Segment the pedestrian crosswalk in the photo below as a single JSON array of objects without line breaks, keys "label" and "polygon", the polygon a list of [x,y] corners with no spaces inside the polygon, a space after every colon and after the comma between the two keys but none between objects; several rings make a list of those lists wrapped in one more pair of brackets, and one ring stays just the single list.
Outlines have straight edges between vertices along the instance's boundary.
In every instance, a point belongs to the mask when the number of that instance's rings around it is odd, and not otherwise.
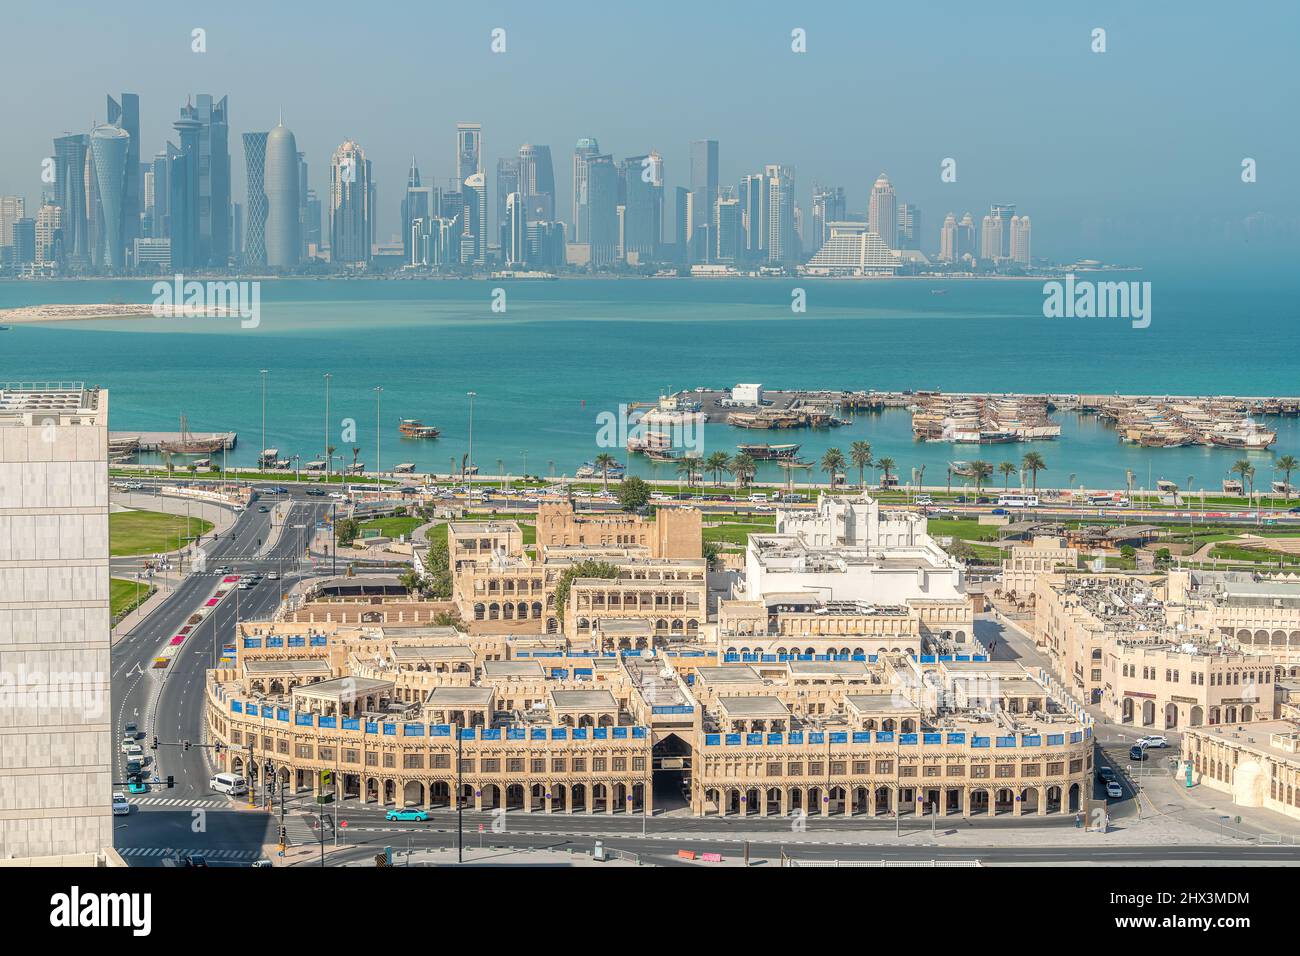
[{"label": "pedestrian crosswalk", "polygon": [[[288,814],[285,818],[285,827],[289,845],[301,845],[311,843],[316,843],[320,841],[320,831],[313,828],[311,820],[299,814]],[[327,837],[331,835],[327,830]]]},{"label": "pedestrian crosswalk", "polygon": [[199,798],[191,799],[173,798],[143,797],[129,800],[134,805],[145,807],[191,808],[229,809],[233,806],[229,801],[220,799],[205,799]]},{"label": "pedestrian crosswalk", "polygon": [[261,849],[223,849],[201,848],[143,847],[119,847],[116,852],[125,857],[164,859],[194,855],[202,856],[209,861],[248,861],[260,858],[262,854]]}]

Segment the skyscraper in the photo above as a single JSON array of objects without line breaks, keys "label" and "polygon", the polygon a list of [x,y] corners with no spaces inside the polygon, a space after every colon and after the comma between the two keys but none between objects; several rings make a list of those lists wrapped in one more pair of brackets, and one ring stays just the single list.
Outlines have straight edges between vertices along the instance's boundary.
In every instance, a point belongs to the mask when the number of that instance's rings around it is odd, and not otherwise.
[{"label": "skyscraper", "polygon": [[142,207],[141,191],[139,95],[132,93],[122,93],[119,101],[107,95],[107,122],[126,131],[129,135],[122,194],[121,233],[125,247],[130,248],[140,235],[140,222]]},{"label": "skyscraper", "polygon": [[483,171],[482,160],[482,129],[479,123],[458,123],[456,127],[457,144],[456,151],[456,177],[458,182],[462,182],[470,176]]},{"label": "skyscraper", "polygon": [[990,209],[990,214],[999,221],[999,235],[1000,245],[995,256],[990,258],[1010,258],[1011,228],[1011,220],[1016,212],[1016,205],[1012,203],[993,204]]},{"label": "skyscraper", "polygon": [[13,230],[15,223],[25,215],[25,202],[22,197],[0,196],[0,247],[13,245]]},{"label": "skyscraper", "polygon": [[62,211],[60,218],[61,256],[74,267],[85,267],[90,262],[90,242],[85,171],[90,138],[85,134],[69,134],[54,139],[55,157],[55,201]]},{"label": "skyscraper", "polygon": [[873,185],[870,193],[868,217],[868,229],[878,235],[889,249],[898,249],[896,196],[886,174],[882,172]]},{"label": "skyscraper", "polygon": [[723,263],[733,263],[737,261],[739,250],[739,236],[740,202],[734,198],[719,198],[715,205],[714,228],[713,232],[716,239],[715,261]]},{"label": "skyscraper", "polygon": [[372,230],[370,205],[371,199],[371,168],[363,149],[352,140],[347,140],[334,151],[331,164],[330,224],[331,259],[334,263],[368,263],[370,259]]},{"label": "skyscraper", "polygon": [[645,155],[629,157],[620,164],[621,188],[625,209],[623,235],[623,254],[635,253],[640,261],[658,259],[662,236],[663,200],[663,159],[658,153],[653,151]]},{"label": "skyscraper", "polygon": [[465,208],[461,264],[482,264],[486,258],[488,218],[485,176],[480,170],[466,178],[462,187]]},{"label": "skyscraper", "polygon": [[809,244],[810,252],[815,254],[829,236],[828,223],[845,221],[846,211],[845,191],[843,187],[815,186],[813,194],[812,219],[812,233]]},{"label": "skyscraper", "polygon": [[292,269],[299,265],[302,245],[300,233],[301,219],[300,207],[298,155],[294,134],[284,126],[281,118],[277,125],[267,136],[265,151],[264,189],[267,202],[265,237],[266,263],[268,267],[278,269]]},{"label": "skyscraper", "polygon": [[526,203],[523,194],[517,191],[507,196],[505,226],[502,234],[505,241],[502,252],[508,265],[519,265],[527,259],[528,228]]},{"label": "skyscraper", "polygon": [[692,226],[711,224],[715,202],[718,196],[719,175],[718,170],[718,140],[697,140],[690,143],[690,178],[691,190],[694,197],[692,204]]},{"label": "skyscraper", "polygon": [[969,256],[973,258],[977,255],[976,228],[971,212],[966,212],[958,224],[958,260]]},{"label": "skyscraper", "polygon": [[582,138],[577,141],[573,155],[572,190],[573,243],[590,243],[590,229],[588,183],[588,165],[593,158],[599,155],[599,147],[596,138]]},{"label": "skyscraper", "polygon": [[959,238],[957,221],[953,213],[949,213],[945,218],[941,227],[939,250],[939,259],[943,261],[954,262],[959,259]]},{"label": "skyscraper", "polygon": [[902,203],[897,206],[897,234],[900,249],[919,250],[920,246],[919,239],[922,227],[920,210],[913,204]]},{"label": "skyscraper", "polygon": [[599,155],[590,158],[587,167],[587,189],[588,241],[591,251],[591,264],[593,269],[602,268],[612,264],[617,255],[618,241],[618,220],[617,215],[619,179],[617,170],[611,155]]},{"label": "skyscraper", "polygon": [[791,167],[773,164],[766,166],[764,176],[767,186],[767,262],[774,264],[791,264],[797,254],[794,215],[794,171]]},{"label": "skyscraper", "polygon": [[246,197],[247,217],[243,256],[244,261],[250,265],[260,266],[267,264],[266,232],[268,213],[268,200],[265,188],[265,173],[269,132],[247,132],[242,135],[246,162]]},{"label": "skyscraper", "polygon": [[125,267],[125,247],[123,233],[122,205],[125,186],[127,156],[131,137],[125,130],[116,126],[106,125],[96,127],[90,134],[91,149],[102,216],[100,230],[102,246],[98,258],[110,270],[120,273]]},{"label": "skyscraper", "polygon": [[194,189],[198,244],[192,264],[220,268],[227,267],[232,248],[230,230],[230,161],[228,144],[229,120],[227,97],[214,101],[211,95],[199,94],[192,105],[188,102],[181,110],[182,118],[197,123],[194,150],[193,172],[196,180]]},{"label": "skyscraper", "polygon": [[555,215],[555,183],[550,146],[525,144],[519,149],[519,188],[525,199],[530,222],[554,220]]},{"label": "skyscraper", "polygon": [[182,111],[182,117],[172,123],[180,141],[179,148],[167,143],[167,178],[169,186],[169,233],[171,240],[171,263],[177,269],[206,265],[200,241],[199,192],[199,142],[201,122]]},{"label": "skyscraper", "polygon": [[153,203],[149,224],[149,234],[151,238],[166,238],[170,235],[169,222],[170,197],[168,171],[168,154],[166,148],[156,153],[152,161]]},{"label": "skyscraper", "polygon": [[1030,265],[1031,259],[1031,228],[1030,217],[1026,215],[1013,216],[1010,222],[1010,244],[1009,251],[1011,259],[1018,264],[1026,267]]},{"label": "skyscraper", "polygon": [[[311,193],[309,182],[309,168],[304,152],[298,150],[296,159],[298,186],[297,190],[299,223],[298,231],[299,241],[299,260],[309,258],[309,236],[313,230],[309,200]],[[318,234],[320,217],[316,219],[315,229]]]},{"label": "skyscraper", "polygon": [[62,207],[55,203],[46,202],[38,210],[35,225],[35,263],[45,265],[59,262],[63,258],[61,225],[62,217]]},{"label": "skyscraper", "polygon": [[741,204],[741,223],[744,234],[742,249],[744,258],[750,262],[760,262],[766,258],[768,223],[768,190],[765,176],[761,173],[747,175],[741,182],[738,191]]},{"label": "skyscraper", "polygon": [[1003,258],[1002,252],[1003,238],[1002,220],[991,212],[983,217],[981,227],[980,252],[979,257],[984,260],[997,261]]},{"label": "skyscraper", "polygon": [[496,200],[496,219],[499,231],[506,221],[506,209],[508,198],[511,194],[519,191],[519,158],[503,157],[498,159],[496,174],[495,190]]},{"label": "skyscraper", "polygon": [[402,231],[404,262],[409,265],[414,262],[415,250],[413,244],[413,225],[416,219],[426,220],[434,213],[434,204],[432,200],[433,187],[422,185],[416,158],[412,155],[405,195],[401,203],[400,216],[400,223]]},{"label": "skyscraper", "polygon": [[0,495],[0,541],[5,542],[4,571],[0,576],[0,656],[5,670],[4,783],[0,790],[0,856],[22,858],[98,852],[114,842],[110,804],[116,748],[111,701],[109,574],[108,392],[71,383],[59,386],[5,385],[0,391],[0,474],[6,475]]},{"label": "skyscraper", "polygon": [[689,202],[690,192],[688,188],[679,186],[674,189],[674,259],[678,262],[688,262],[688,242]]}]

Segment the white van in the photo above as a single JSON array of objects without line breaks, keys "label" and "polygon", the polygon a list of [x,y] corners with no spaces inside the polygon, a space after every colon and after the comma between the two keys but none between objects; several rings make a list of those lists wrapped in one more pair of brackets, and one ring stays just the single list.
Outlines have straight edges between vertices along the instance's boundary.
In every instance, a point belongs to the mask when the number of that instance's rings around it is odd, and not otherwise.
[{"label": "white van", "polygon": [[237,796],[247,793],[247,783],[243,777],[235,774],[223,772],[212,777],[210,781],[210,789],[218,792]]}]

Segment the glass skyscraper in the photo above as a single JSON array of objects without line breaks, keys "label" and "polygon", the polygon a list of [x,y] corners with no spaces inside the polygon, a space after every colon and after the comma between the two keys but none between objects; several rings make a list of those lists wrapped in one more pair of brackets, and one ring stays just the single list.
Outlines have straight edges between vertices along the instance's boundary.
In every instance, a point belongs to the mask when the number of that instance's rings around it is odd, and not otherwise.
[{"label": "glass skyscraper", "polygon": [[246,220],[243,258],[248,265],[267,265],[266,229],[268,213],[268,200],[265,190],[265,173],[268,132],[247,132],[242,135],[246,165]]}]

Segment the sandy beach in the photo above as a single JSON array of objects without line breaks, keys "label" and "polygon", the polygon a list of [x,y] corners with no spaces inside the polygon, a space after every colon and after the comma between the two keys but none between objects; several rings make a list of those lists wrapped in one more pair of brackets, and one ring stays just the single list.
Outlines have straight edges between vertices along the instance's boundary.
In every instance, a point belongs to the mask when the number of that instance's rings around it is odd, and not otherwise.
[{"label": "sandy beach", "polygon": [[51,304],[0,310],[0,325],[24,324],[61,321],[77,321],[132,318],[160,318],[171,317],[184,318],[223,317],[229,314],[227,310],[183,306],[169,306],[175,315],[156,315],[156,306],[152,303],[115,304]]}]

